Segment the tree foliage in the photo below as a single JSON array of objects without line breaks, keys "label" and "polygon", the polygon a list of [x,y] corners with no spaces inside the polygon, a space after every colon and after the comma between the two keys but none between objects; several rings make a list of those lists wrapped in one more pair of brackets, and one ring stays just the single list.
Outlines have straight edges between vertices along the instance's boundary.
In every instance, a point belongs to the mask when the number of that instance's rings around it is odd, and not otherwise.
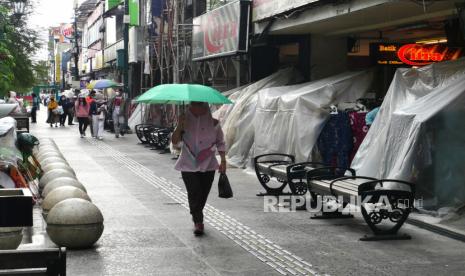
[{"label": "tree foliage", "polygon": [[41,60],[33,64],[34,80],[34,85],[40,85],[47,84],[49,81],[49,66],[47,61]]},{"label": "tree foliage", "polygon": [[34,75],[32,57],[40,47],[40,44],[37,32],[27,26],[24,16],[20,18],[14,17],[11,13],[10,7],[0,4],[0,75],[0,94],[4,95],[7,91],[11,90],[19,92],[28,92],[34,84],[35,80]]}]

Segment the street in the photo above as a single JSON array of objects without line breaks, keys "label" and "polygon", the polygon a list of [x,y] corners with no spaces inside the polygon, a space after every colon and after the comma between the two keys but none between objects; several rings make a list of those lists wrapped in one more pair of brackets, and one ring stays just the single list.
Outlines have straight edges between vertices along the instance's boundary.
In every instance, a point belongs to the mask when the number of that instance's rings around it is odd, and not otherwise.
[{"label": "street", "polygon": [[[308,212],[303,211],[291,213],[263,213],[263,199],[254,195],[261,190],[256,176],[234,168],[227,169],[234,193],[234,199],[219,199],[215,180],[206,209],[206,235],[200,238],[192,235],[192,225],[186,202],[186,192],[179,173],[173,169],[174,163],[170,154],[160,154],[139,144],[135,134],[116,139],[110,133],[106,133],[102,142],[91,138],[80,138],[76,126],[51,128],[42,121],[46,113],[40,112],[38,124],[32,126],[31,132],[39,138],[50,137],[54,139],[86,188],[93,201],[103,212],[105,229],[103,235],[94,248],[86,250],[68,251],[68,275],[303,275],[321,274],[342,275],[460,275],[465,273],[463,258],[465,244],[407,224],[400,231],[412,235],[412,240],[396,241],[363,242],[358,239],[371,231],[357,214],[355,219],[319,220],[310,220]],[[34,246],[23,244],[20,249]]]}]

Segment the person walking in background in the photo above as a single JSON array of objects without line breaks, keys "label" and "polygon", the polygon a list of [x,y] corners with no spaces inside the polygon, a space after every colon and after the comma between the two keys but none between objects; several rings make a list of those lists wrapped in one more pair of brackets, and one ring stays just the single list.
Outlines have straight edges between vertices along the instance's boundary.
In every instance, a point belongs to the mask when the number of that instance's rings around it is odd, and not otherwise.
[{"label": "person walking in background", "polygon": [[40,100],[34,92],[32,95],[32,101],[31,118],[31,123],[37,123],[36,118],[37,120],[37,110],[39,110],[40,106]]},{"label": "person walking in background", "polygon": [[[185,184],[188,196],[189,208],[194,224],[194,234],[198,236],[204,234],[203,212],[214,178],[217,169],[223,174],[226,170],[225,145],[223,132],[220,125],[217,120],[213,119],[208,104],[199,102],[192,102],[189,106],[185,115],[180,116],[175,130],[172,136],[172,143],[177,146],[182,141],[181,154],[175,166],[176,170],[181,171],[182,178]],[[221,158],[221,162],[219,165],[216,156],[217,150]]]},{"label": "person walking in background", "polygon": [[89,124],[89,120],[90,104],[88,104],[84,96],[80,96],[76,102],[75,103],[75,110],[79,125],[79,130],[81,138],[82,138],[87,135],[86,134],[86,130]]},{"label": "person walking in background", "polygon": [[77,100],[77,96],[73,96],[73,97],[68,99],[67,105],[68,119],[68,125],[74,125],[73,120],[75,116],[75,103]]},{"label": "person walking in background", "polygon": [[52,126],[53,128],[53,124],[55,124],[55,127],[59,127],[57,125],[60,120],[60,115],[58,111],[58,103],[53,95],[51,95],[47,106],[48,112],[48,116],[47,123],[49,123],[51,128]]},{"label": "person walking in background", "polygon": [[121,128],[123,122],[124,124],[124,101],[120,91],[118,90],[117,89],[115,97],[112,99],[111,103],[112,117],[114,129],[115,137],[119,138],[120,135],[124,136],[124,132]]},{"label": "person walking in background", "polygon": [[61,108],[63,112],[60,115],[60,126],[65,126],[65,123],[67,115],[67,111],[66,107],[67,103],[67,99],[66,96],[62,95],[59,100],[58,104]]},{"label": "person walking in background", "polygon": [[[95,99],[94,98],[96,94],[96,92],[95,90],[91,90],[89,93],[89,94],[85,99],[87,103],[90,106]],[[92,137],[95,137],[94,132],[92,116],[93,115],[89,113],[89,125]]]},{"label": "person walking in background", "polygon": [[91,102],[89,114],[92,115],[92,119],[93,137],[98,139],[101,140],[103,139],[104,125],[105,118],[107,110],[106,103],[103,99],[98,101],[94,99],[95,100]]}]

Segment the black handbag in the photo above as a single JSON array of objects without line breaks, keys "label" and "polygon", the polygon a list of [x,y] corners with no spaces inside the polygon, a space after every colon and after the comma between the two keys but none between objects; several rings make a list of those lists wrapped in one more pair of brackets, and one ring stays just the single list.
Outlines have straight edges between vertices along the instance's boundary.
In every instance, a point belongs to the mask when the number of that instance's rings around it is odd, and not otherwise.
[{"label": "black handbag", "polygon": [[230,183],[226,174],[224,173],[220,173],[218,184],[218,189],[219,195],[217,195],[221,198],[231,198],[233,197],[233,193],[231,188]]}]

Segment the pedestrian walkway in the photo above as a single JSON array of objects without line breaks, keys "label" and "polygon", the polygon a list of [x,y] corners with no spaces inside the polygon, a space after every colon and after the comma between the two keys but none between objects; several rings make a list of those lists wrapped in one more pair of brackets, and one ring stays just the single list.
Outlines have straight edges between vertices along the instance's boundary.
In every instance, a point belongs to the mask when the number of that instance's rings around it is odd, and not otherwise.
[{"label": "pedestrian walkway", "polygon": [[77,126],[54,128],[41,123],[32,127],[32,133],[40,137],[53,137],[87,189],[94,203],[101,209],[105,219],[105,230],[96,247],[88,250],[72,251],[68,253],[68,275],[300,275],[328,274],[333,275],[442,275],[446,274],[457,275],[465,273],[463,258],[465,243],[455,241],[409,225],[401,230],[413,236],[412,241],[360,242],[359,237],[370,232],[361,219],[324,221],[310,220],[308,212],[282,213],[263,213],[263,199],[254,195],[261,189],[255,177],[238,169],[229,169],[228,173],[235,194],[233,199],[219,199],[214,184],[206,211],[206,235],[200,238],[192,236],[192,226],[186,204],[186,194],[179,173],[173,170],[174,161],[169,154],[160,154],[137,144],[135,134],[118,139],[107,133],[102,142],[91,138],[79,138]]}]

